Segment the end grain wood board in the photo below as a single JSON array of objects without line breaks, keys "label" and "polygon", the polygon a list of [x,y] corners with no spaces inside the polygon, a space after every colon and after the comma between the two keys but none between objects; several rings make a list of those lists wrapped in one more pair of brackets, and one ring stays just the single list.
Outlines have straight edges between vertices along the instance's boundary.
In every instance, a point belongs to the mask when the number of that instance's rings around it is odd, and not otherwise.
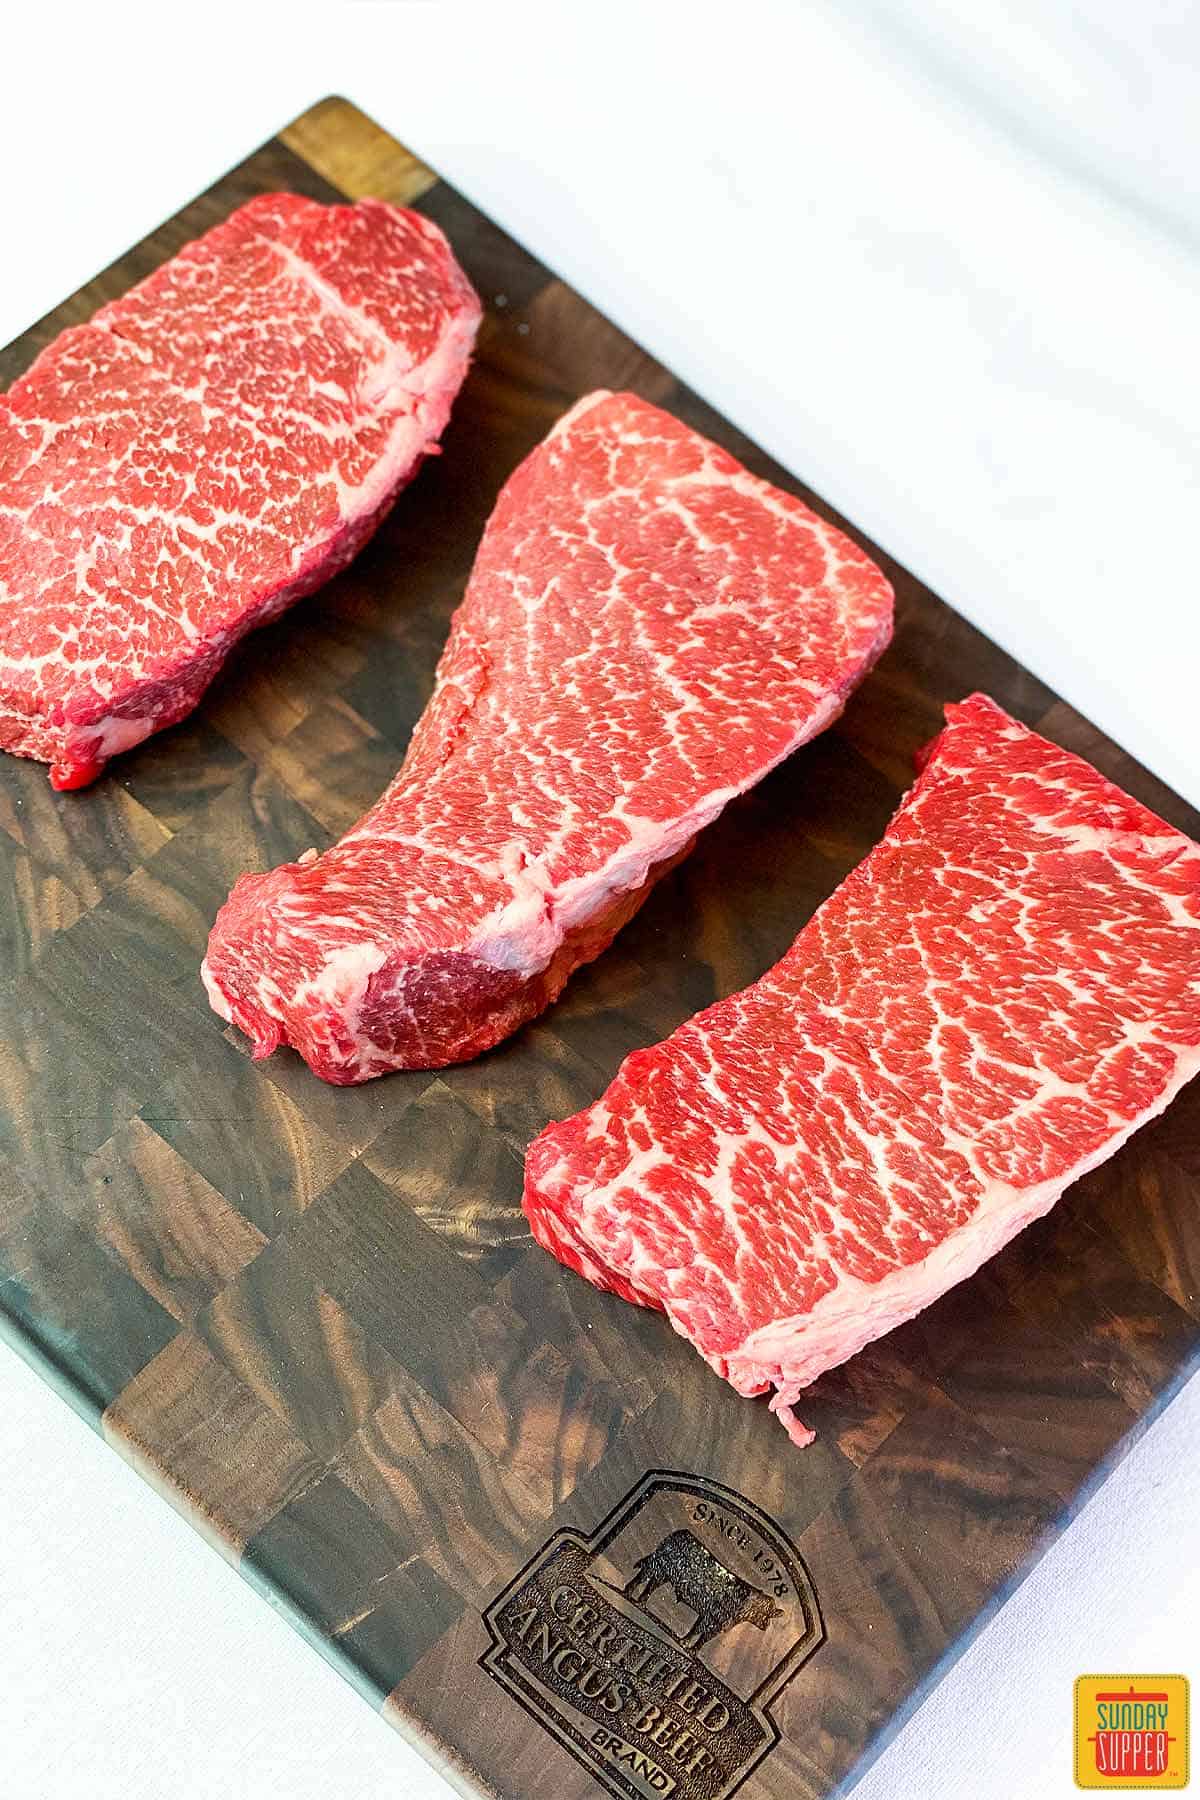
[{"label": "end grain wood board", "polygon": [[[332,841],[375,796],[398,765],[501,481],[580,393],[626,385],[676,412],[773,480],[827,509],[453,190],[343,100],[306,114],[2,354],[5,384],[59,328],[82,319],[255,192],[286,187],[325,200],[371,193],[419,207],[443,225],[487,307],[478,355],[443,444],[368,551],[332,585],[243,646],[193,718],[121,759],[86,793],[54,795],[42,765],[4,757],[0,771],[0,1091],[5,1179],[0,1202],[0,1313],[18,1348],[468,1794],[558,1800],[605,1793],[814,1798],[845,1784],[1200,1358],[1200,1083],[962,1289],[821,1381],[804,1405],[819,1441],[797,1453],[762,1405],[737,1399],[658,1318],[599,1295],[532,1245],[519,1205],[523,1148],[544,1124],[593,1100],[626,1054],[759,974],[882,832],[944,702],[979,686],[1036,729],[1083,753],[1187,832],[1200,824],[1190,809],[884,555],[899,600],[896,641],[837,726],[730,809],[607,952],[534,1027],[472,1066],[326,1088],[289,1052],[255,1065],[209,1010],[196,973],[212,918],[236,876]],[[608,1716],[580,1693],[576,1660],[549,1669],[535,1589],[548,1547],[576,1559],[576,1576],[696,1681],[667,1701],[628,1647],[629,1702]],[[717,1530],[728,1571],[771,1568],[802,1653],[748,1616],[683,1652]],[[703,1541],[676,1584],[639,1606],[622,1589],[633,1556],[659,1555],[669,1519]],[[746,1693],[759,1686],[735,1755],[712,1696]],[[635,1729],[656,1692],[670,1721],[653,1740]]]}]

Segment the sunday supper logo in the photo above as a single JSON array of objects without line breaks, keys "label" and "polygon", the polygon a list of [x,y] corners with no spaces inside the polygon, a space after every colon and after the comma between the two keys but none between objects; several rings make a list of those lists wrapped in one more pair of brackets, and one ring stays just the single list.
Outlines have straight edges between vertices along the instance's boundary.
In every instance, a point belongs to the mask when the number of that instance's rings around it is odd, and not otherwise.
[{"label": "sunday supper logo", "polygon": [[1075,1782],[1082,1789],[1181,1789],[1189,1781],[1189,1690],[1184,1676],[1126,1675],[1080,1675],[1075,1684]]},{"label": "sunday supper logo", "polygon": [[612,1794],[623,1800],[728,1800],[780,1740],[770,1707],[824,1640],[825,1631],[812,1578],[795,1547],[760,1509],[725,1485],[682,1472],[652,1471],[589,1534],[559,1529],[483,1614],[491,1642],[480,1664]]}]

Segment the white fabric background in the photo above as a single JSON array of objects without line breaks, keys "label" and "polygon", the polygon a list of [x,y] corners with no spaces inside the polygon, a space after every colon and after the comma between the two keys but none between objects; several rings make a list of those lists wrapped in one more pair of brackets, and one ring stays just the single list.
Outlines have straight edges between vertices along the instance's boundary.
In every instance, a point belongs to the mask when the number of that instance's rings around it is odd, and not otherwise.
[{"label": "white fabric background", "polygon": [[[1197,660],[1195,518],[1200,459],[1200,140],[1200,13],[1182,0],[1095,0],[1084,10],[1062,0],[846,0],[839,6],[673,0],[537,5],[345,3],[28,9],[9,22],[1,128],[5,223],[0,340],[7,340],[314,98],[347,92],[958,607],[1194,801],[1200,801],[1193,693]],[[439,1796],[447,1791],[302,1642],[8,1352],[0,1350],[0,1397],[10,1454],[0,1484],[0,1725],[14,1800],[162,1800],[162,1796]],[[918,1713],[859,1788],[862,1800],[1068,1795],[1070,1684],[1083,1669],[1200,1671],[1199,1382],[1192,1382]]]}]

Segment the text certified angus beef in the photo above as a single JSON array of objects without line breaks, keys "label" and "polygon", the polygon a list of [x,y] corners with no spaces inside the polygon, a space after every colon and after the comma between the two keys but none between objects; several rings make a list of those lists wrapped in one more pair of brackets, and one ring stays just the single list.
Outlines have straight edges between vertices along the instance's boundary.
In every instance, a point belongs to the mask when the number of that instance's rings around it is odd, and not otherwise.
[{"label": "text certified angus beef", "polygon": [[237,639],[325,581],[355,554],[440,435],[463,377],[479,318],[479,303],[434,223],[377,201],[332,207],[280,193],[254,199],[127,294],[52,342],[0,401],[0,748],[49,762],[52,785],[70,789],[93,781],[108,759],[189,713]]},{"label": "text certified angus beef", "polygon": [[483,1052],[555,999],[574,967],[600,953],[662,875],[727,803],[832,720],[891,635],[891,591],[877,568],[841,533],[670,416],[633,396],[598,393],[580,402],[513,474],[499,498],[439,666],[434,692],[399,774],[377,805],[331,850],[238,882],[211,935],[204,975],[214,1008],[252,1037],[258,1055],[289,1042],[324,1079],[348,1084],[397,1068],[442,1066]]},{"label": "text certified angus beef", "polygon": [[630,1055],[595,1105],[536,1138],[527,1157],[525,1207],[539,1242],[598,1286],[658,1309],[741,1394],[776,1392],[772,1405],[800,1443],[809,1437],[790,1410],[807,1384],[962,1281],[1157,1112],[1200,1067],[1200,849],[1077,757],[1038,737],[979,694],[947,710],[948,723],[882,841],[810,920],[784,958],[753,985],[699,1014],[660,1045]]}]

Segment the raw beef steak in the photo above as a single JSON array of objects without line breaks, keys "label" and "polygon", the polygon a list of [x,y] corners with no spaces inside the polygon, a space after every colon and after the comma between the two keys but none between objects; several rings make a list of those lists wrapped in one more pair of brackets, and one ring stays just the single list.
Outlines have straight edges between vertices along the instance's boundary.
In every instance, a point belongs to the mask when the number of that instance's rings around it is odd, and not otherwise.
[{"label": "raw beef steak", "polygon": [[255,198],[83,326],[64,331],[0,400],[0,748],[50,762],[53,786],[73,789],[94,780],[107,760],[191,711],[237,639],[328,579],[355,554],[439,436],[465,371],[480,307],[438,227],[421,216],[374,201],[330,208],[289,193]]},{"label": "raw beef steak", "polygon": [[327,1080],[350,1084],[396,1068],[441,1066],[483,1052],[555,999],[574,967],[600,953],[662,875],[729,801],[832,720],[890,636],[891,591],[877,568],[842,534],[662,411],[630,395],[595,394],[578,403],[509,479],[495,507],[437,673],[434,692],[397,777],[381,799],[333,849],[238,882],[212,932],[204,973],[213,1007],[251,1037],[260,1056],[287,1041]]},{"label": "raw beef steak", "polygon": [[630,1055],[598,1103],[538,1136],[528,1154],[524,1204],[538,1242],[600,1287],[666,1312],[675,1328],[743,1395],[776,1390],[772,1405],[798,1443],[810,1437],[790,1412],[802,1388],[962,1280],[1159,1111],[1200,1067],[1200,849],[1075,756],[1038,737],[981,694],[947,709],[948,722],[882,841],[812,918],[783,959],[751,987],[705,1010],[656,1047]]}]

